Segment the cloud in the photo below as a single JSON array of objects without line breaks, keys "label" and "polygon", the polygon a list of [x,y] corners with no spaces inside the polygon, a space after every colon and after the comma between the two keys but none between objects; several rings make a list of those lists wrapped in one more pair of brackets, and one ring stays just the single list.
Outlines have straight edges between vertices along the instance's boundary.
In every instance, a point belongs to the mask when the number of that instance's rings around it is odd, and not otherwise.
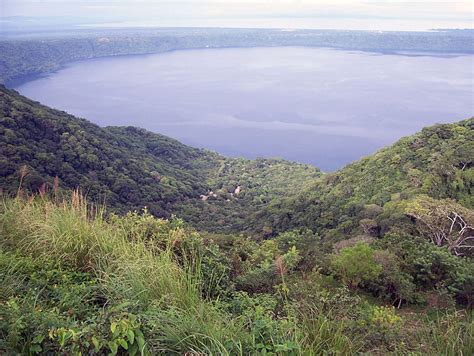
[{"label": "cloud", "polygon": [[[401,21],[419,20],[424,21],[430,20],[441,23],[445,26],[445,21],[452,21],[452,27],[466,27],[467,23],[472,22],[472,2],[463,0],[445,1],[438,1],[420,0],[416,1],[396,0],[269,0],[180,0],[176,1],[164,0],[0,0],[0,16],[64,16],[99,17],[104,18],[105,22],[110,22],[116,19],[132,21],[137,20],[153,20],[157,22],[164,20],[175,20],[177,24],[182,24],[187,19],[200,19],[203,27],[214,21],[225,19],[229,19],[228,26],[234,26],[243,23],[230,20],[235,19],[246,19],[250,21],[254,19],[316,19],[320,18],[333,19],[361,19],[366,21],[366,26],[373,19],[397,19]],[[195,20],[192,24],[197,25]]]}]

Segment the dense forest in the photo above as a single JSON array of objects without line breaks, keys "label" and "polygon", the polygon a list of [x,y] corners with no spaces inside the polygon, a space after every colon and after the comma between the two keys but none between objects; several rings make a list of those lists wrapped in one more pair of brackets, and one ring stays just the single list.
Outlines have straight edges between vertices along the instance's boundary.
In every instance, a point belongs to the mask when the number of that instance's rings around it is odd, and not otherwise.
[{"label": "dense forest", "polygon": [[[0,175],[1,189],[8,193],[16,192],[20,178],[23,173],[23,188],[31,192],[38,191],[41,187],[51,190],[57,176],[59,187],[66,189],[81,188],[91,201],[103,203],[116,212],[140,209],[146,206],[153,215],[160,217],[169,217],[176,212],[208,230],[221,229],[242,221],[243,215],[269,204],[274,198],[293,194],[307,182],[320,176],[320,171],[312,166],[293,163],[279,159],[264,159],[252,160],[226,158],[215,153],[186,146],[170,138],[133,127],[101,127],[59,111],[43,106],[24,97],[12,90],[0,86]],[[203,221],[209,223],[208,227],[201,225]]]},{"label": "dense forest", "polygon": [[311,166],[274,159],[249,160],[223,157],[217,153],[191,148],[165,136],[130,127],[101,127],[25,98],[15,91],[0,87],[0,185],[2,192],[0,215],[0,352],[7,354],[199,354],[260,355],[389,354],[472,355],[474,350],[472,305],[474,301],[474,184],[474,119],[429,127],[334,173],[323,173]]},{"label": "dense forest", "polygon": [[392,146],[381,150],[375,154],[357,161],[334,173],[325,175],[289,199],[273,202],[270,208],[259,217],[259,221],[266,216],[269,222],[267,227],[280,231],[293,227],[305,226],[315,231],[336,234],[340,233],[346,235],[351,231],[362,231],[361,223],[367,223],[366,219],[372,219],[372,230],[382,233],[397,223],[394,213],[407,201],[420,194],[424,194],[436,199],[450,199],[469,209],[474,208],[474,118],[456,123],[427,127],[415,135],[403,138]]}]

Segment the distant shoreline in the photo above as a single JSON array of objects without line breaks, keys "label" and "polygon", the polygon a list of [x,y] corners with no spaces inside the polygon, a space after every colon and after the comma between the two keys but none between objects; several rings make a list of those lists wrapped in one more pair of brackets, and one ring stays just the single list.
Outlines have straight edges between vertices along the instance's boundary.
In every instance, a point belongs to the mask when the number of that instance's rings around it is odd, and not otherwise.
[{"label": "distant shoreline", "polygon": [[97,58],[162,53],[181,50],[215,48],[294,47],[327,48],[391,55],[416,56],[434,56],[438,57],[468,55],[474,54],[474,31],[456,30],[441,32],[358,31],[318,30],[297,30],[293,31],[260,29],[227,29],[205,28],[161,28],[155,29],[68,31],[61,36],[44,35],[27,38],[8,38],[0,41],[0,82],[9,87],[13,87],[37,77],[60,69],[69,63]]},{"label": "distant shoreline", "polygon": [[423,57],[448,58],[467,56],[473,56],[474,53],[450,53],[428,52],[407,52],[367,50],[355,50],[343,48],[311,46],[299,46],[288,45],[284,46],[248,46],[244,47],[238,46],[207,47],[195,48],[181,48],[155,52],[145,53],[135,53],[115,55],[111,55],[96,57],[82,59],[74,61],[68,62],[53,70],[41,73],[33,73],[11,79],[4,83],[5,87],[16,90],[15,89],[24,84],[35,80],[43,78],[62,70],[73,64],[81,62],[98,60],[110,58],[120,58],[127,57],[146,56],[177,52],[178,51],[208,50],[231,49],[273,48],[283,48],[294,47],[326,49],[339,51],[358,52],[382,55],[390,55],[410,57]]}]

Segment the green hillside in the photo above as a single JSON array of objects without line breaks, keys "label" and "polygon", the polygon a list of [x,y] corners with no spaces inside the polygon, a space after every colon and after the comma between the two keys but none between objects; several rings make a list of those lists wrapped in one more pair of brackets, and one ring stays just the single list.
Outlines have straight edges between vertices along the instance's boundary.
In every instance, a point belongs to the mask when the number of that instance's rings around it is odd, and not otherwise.
[{"label": "green hillside", "polygon": [[123,211],[148,206],[153,213],[160,216],[169,216],[172,206],[187,199],[197,196],[206,190],[206,177],[209,171],[215,167],[219,156],[207,152],[191,148],[167,137],[131,127],[121,128],[101,128],[85,120],[79,119],[65,113],[45,107],[23,97],[12,91],[2,88],[0,92],[1,138],[0,158],[2,186],[6,191],[13,191],[19,180],[19,169],[25,165],[28,173],[24,180],[25,188],[31,191],[37,191],[44,182],[52,186],[54,177],[59,176],[59,184],[62,188],[69,189],[79,187],[91,198],[105,201],[109,205]]},{"label": "green hillside", "polygon": [[[66,199],[59,198],[56,193],[2,200],[0,210],[0,353],[5,354],[89,354],[134,355],[177,354],[233,355],[408,354],[470,355],[474,350],[474,322],[469,312],[454,308],[451,297],[470,294],[467,282],[474,265],[420,239],[408,238],[396,242],[407,257],[398,261],[392,239],[383,246],[357,245],[330,256],[330,270],[308,270],[301,264],[306,252],[295,247],[294,235],[281,235],[276,239],[257,243],[239,236],[228,237],[223,241],[201,235],[183,225],[181,220],[158,220],[145,211],[121,216],[106,214],[75,191]],[[401,301],[417,304],[419,309],[404,307],[399,310],[390,305],[391,294],[399,293],[395,303],[400,307]],[[379,291],[377,299],[368,296],[364,290]],[[424,267],[409,271],[421,263]]]},{"label": "green hillside", "polygon": [[0,89],[0,354],[162,354],[249,355],[396,354],[471,355],[474,351],[472,307],[474,303],[474,200],[474,119],[430,127],[336,172],[326,175],[313,167],[277,159],[245,160],[189,147],[170,138],[133,127],[101,127],[30,100],[7,88]]},{"label": "green hillside", "polygon": [[[45,183],[47,189],[53,188],[55,176],[59,177],[59,187],[66,189],[79,188],[93,201],[104,203],[111,209],[121,212],[147,207],[154,216],[167,217],[179,211],[184,218],[206,229],[227,229],[243,220],[242,214],[248,214],[267,204],[275,197],[294,193],[304,182],[321,175],[316,168],[276,159],[254,161],[226,158],[215,153],[186,146],[173,139],[133,127],[110,127],[102,128],[85,120],[76,118],[64,112],[52,109],[30,100],[4,87],[0,87],[0,186],[5,192],[16,193],[22,170],[26,166],[26,175],[22,186],[28,191],[35,192]],[[213,190],[219,195],[204,202],[200,195],[208,195]],[[240,193],[230,196],[239,185]]]},{"label": "green hillside", "polygon": [[474,208],[474,118],[453,124],[437,125],[425,128],[415,135],[403,138],[392,146],[383,149],[373,155],[357,161],[334,173],[325,175],[294,196],[273,202],[269,208],[258,215],[258,222],[266,221],[263,228],[274,233],[298,227],[306,227],[321,234],[345,236],[362,232],[361,220],[368,218],[374,220],[374,228],[385,232],[396,222],[389,219],[392,214],[391,209],[402,201],[411,199],[421,193],[437,199],[451,199],[468,208]]}]

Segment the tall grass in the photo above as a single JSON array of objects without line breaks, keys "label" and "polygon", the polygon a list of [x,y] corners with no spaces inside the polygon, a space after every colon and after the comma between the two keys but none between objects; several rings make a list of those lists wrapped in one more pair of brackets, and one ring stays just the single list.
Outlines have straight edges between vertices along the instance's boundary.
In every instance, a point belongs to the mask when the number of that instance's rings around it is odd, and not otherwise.
[{"label": "tall grass", "polygon": [[[128,218],[116,218],[106,219],[103,209],[89,205],[78,192],[73,192],[71,199],[66,199],[57,204],[38,197],[34,199],[4,199],[1,206],[0,223],[1,245],[37,260],[57,260],[64,266],[93,274],[100,279],[107,301],[111,305],[126,301],[139,306],[142,311],[151,310],[149,316],[155,338],[155,347],[172,352],[209,352],[223,354],[226,349],[223,344],[239,344],[238,340],[244,332],[223,313],[210,303],[201,299],[200,258],[178,261],[172,250],[176,240],[186,235],[180,227],[175,227],[169,222],[133,213]],[[151,239],[146,236],[148,220],[155,222],[160,239]]]},{"label": "tall grass", "polygon": [[300,323],[299,328],[302,334],[301,338],[301,342],[310,355],[323,355],[327,353],[341,355],[353,355],[362,349],[362,343],[353,335],[347,335],[347,326],[343,320],[336,320],[330,316],[330,312],[323,313],[319,310],[310,308],[305,308],[305,312],[300,314]]},{"label": "tall grass", "polygon": [[436,313],[436,316],[427,322],[427,325],[422,328],[419,336],[421,345],[423,344],[434,353],[449,356],[463,356],[474,355],[474,317],[472,311],[468,311],[466,316],[464,312],[458,311]]},{"label": "tall grass", "polygon": [[145,304],[157,299],[166,299],[168,304],[184,305],[195,302],[199,297],[196,283],[192,283],[192,278],[176,262],[169,248],[162,249],[140,240],[130,241],[126,227],[108,223],[104,218],[103,210],[88,207],[87,202],[76,193],[73,193],[73,198],[57,205],[45,200],[37,199],[30,201],[19,199],[4,201],[3,212],[0,222],[4,241],[23,254],[32,256],[38,259],[42,258],[59,260],[63,265],[83,271],[92,272],[102,279],[109,292],[109,296],[112,300],[119,295],[123,298],[135,300]]},{"label": "tall grass", "polygon": [[[106,215],[103,207],[90,205],[76,190],[70,198],[49,200],[44,196],[4,199],[0,202],[0,251],[11,255],[8,260],[15,261],[16,256],[33,261],[32,266],[50,266],[52,260],[66,270],[86,272],[98,280],[105,299],[104,309],[125,304],[139,317],[147,340],[147,348],[151,353],[178,354],[244,355],[262,352],[262,343],[274,350],[290,350],[275,353],[318,355],[328,354],[347,355],[355,354],[365,349],[367,340],[348,334],[348,321],[332,312],[318,309],[316,303],[288,309],[286,316],[271,317],[250,310],[233,317],[223,303],[203,298],[201,259],[200,251],[193,247],[194,235],[179,224],[154,218],[148,214],[129,213],[125,216]],[[472,355],[474,351],[474,326],[472,315],[468,318],[458,311],[449,314],[439,315],[419,328],[419,343],[427,353],[448,355]],[[0,275],[7,286],[0,289],[0,300],[7,300],[23,282],[16,274],[14,267],[3,266]],[[32,313],[36,313],[36,302],[31,307]]]}]

